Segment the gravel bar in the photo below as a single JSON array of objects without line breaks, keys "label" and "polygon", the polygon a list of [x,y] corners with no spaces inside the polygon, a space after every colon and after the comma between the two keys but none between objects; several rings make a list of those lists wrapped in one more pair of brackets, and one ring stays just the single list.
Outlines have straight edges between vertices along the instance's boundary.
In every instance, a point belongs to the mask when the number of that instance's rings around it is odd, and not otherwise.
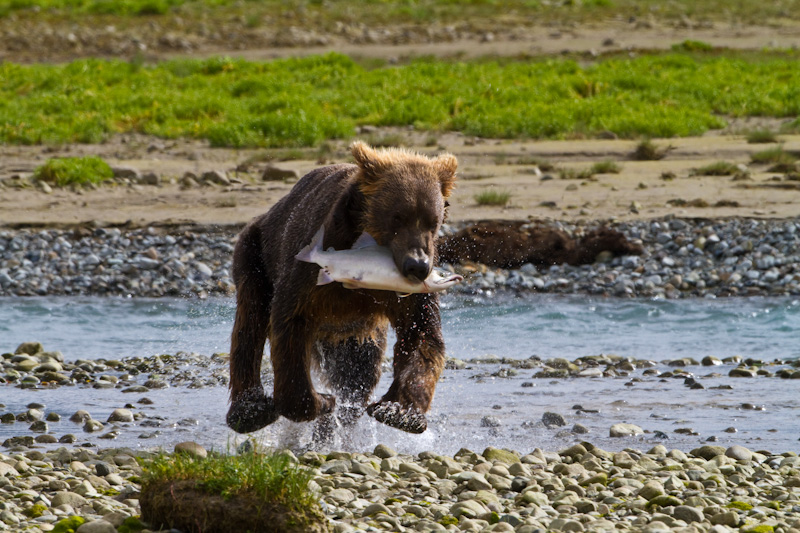
[{"label": "gravel bar", "polygon": [[[763,450],[753,451],[741,446],[702,446],[687,453],[658,444],[645,452],[630,448],[610,453],[585,441],[554,453],[537,448],[526,453],[489,447],[480,453],[461,448],[453,457],[430,452],[402,456],[386,445],[378,445],[372,453],[306,452],[295,459],[315,472],[310,487],[318,494],[332,531],[482,531],[532,533],[551,531],[732,532],[800,532],[800,457],[795,453],[774,454]],[[141,466],[137,459],[143,453],[125,449],[98,450],[62,447],[48,452],[19,446],[0,454],[0,531],[50,531],[76,516],[85,520],[76,533],[116,532],[122,525],[147,527],[138,520]],[[175,448],[203,457],[207,452],[195,443],[180,443]]]},{"label": "gravel bar", "polygon": [[[453,293],[489,293],[501,290],[522,292],[579,293],[625,297],[648,297],[671,298],[800,294],[800,218],[776,220],[742,219],[717,220],[670,218],[605,224],[644,246],[644,255],[615,257],[602,252],[595,264],[579,266],[557,265],[542,270],[529,263],[515,270],[494,269],[481,265],[444,265],[467,276],[467,281],[449,290]],[[156,228],[132,229],[83,227],[75,229],[28,229],[0,231],[0,296],[71,295],[105,295],[149,297],[231,295],[235,289],[230,276],[232,252],[236,237],[236,230]],[[600,223],[575,224],[549,221],[549,225],[577,237]],[[460,228],[445,226],[443,233],[450,234]]]}]

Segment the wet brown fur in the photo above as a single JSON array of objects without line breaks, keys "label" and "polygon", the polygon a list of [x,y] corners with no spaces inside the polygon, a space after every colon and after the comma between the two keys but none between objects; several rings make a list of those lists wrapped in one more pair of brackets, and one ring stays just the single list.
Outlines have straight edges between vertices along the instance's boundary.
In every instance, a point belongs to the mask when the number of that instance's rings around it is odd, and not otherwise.
[{"label": "wet brown fur", "polygon": [[517,268],[526,263],[531,263],[538,267],[546,267],[563,264],[578,265],[593,263],[601,251],[609,251],[616,255],[639,254],[644,252],[640,245],[629,241],[624,234],[610,228],[602,227],[589,231],[580,239],[574,238],[562,230],[545,226],[521,222],[483,221],[464,228],[455,234],[440,240],[438,247],[439,258],[444,262],[455,263],[470,261],[502,268]]},{"label": "wet brown fur", "polygon": [[[369,409],[383,423],[409,431],[424,429],[424,415],[432,400],[436,383],[445,362],[437,295],[419,293],[404,299],[389,291],[347,290],[338,283],[316,286],[319,266],[295,260],[295,255],[309,242],[321,225],[325,226],[324,248],[349,249],[364,230],[391,249],[399,270],[407,258],[429,258],[431,267],[435,261],[437,232],[444,218],[446,201],[455,183],[456,158],[448,154],[432,159],[399,149],[376,151],[362,143],[354,143],[351,149],[357,165],[335,165],[314,170],[300,180],[286,197],[243,229],[234,251],[233,276],[237,289],[237,309],[231,344],[231,405],[227,423],[237,431],[249,432],[273,422],[280,415],[295,421],[308,421],[332,412],[335,402],[333,395],[316,393],[311,382],[311,369],[318,366],[336,395],[363,409],[378,383],[388,327],[394,327],[398,338],[394,348],[394,380],[387,393]],[[273,397],[265,396],[260,379],[261,358],[267,337],[275,379]],[[397,407],[391,416],[386,414],[388,404]]]}]

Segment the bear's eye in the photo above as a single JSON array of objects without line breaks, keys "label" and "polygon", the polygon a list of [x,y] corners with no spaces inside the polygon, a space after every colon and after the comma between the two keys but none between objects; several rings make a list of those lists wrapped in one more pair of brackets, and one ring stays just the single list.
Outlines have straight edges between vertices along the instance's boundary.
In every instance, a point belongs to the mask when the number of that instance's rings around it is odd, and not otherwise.
[{"label": "bear's eye", "polygon": [[399,226],[403,225],[404,221],[404,217],[403,215],[399,213],[395,213],[392,217],[392,222],[394,226]]}]

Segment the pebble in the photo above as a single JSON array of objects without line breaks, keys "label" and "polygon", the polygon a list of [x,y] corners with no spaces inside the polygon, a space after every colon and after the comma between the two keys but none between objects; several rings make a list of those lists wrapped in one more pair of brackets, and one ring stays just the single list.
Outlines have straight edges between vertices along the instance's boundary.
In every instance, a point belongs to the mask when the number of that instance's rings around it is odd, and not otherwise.
[{"label": "pebble", "polygon": [[[681,298],[768,295],[800,295],[800,218],[779,220],[736,219],[720,220],[667,218],[606,224],[644,247],[642,256],[604,257],[593,265],[558,265],[538,269],[529,264],[515,270],[494,269],[479,265],[443,265],[466,276],[466,281],[449,289],[454,293],[479,293],[489,291],[576,293],[625,297]],[[193,296],[232,295],[235,289],[230,273],[232,252],[236,239],[236,231],[179,231],[153,227],[130,230],[102,227],[91,229],[0,230],[0,296],[55,295]],[[577,223],[550,222],[551,226],[576,237],[592,227]],[[38,362],[22,359],[17,363],[27,372],[26,366]],[[447,225],[442,234],[454,233],[459,227]],[[717,364],[710,358],[706,364]]]},{"label": "pebble", "polygon": [[[463,448],[451,458],[427,451],[417,455],[399,454],[384,445],[365,453],[306,452],[292,459],[312,469],[313,482],[332,531],[502,531],[525,533],[544,531],[689,531],[727,532],[740,527],[742,531],[792,531],[800,528],[800,478],[795,474],[800,461],[794,451],[781,454],[743,449],[750,458],[734,460],[723,447],[705,446],[686,453],[659,445],[645,451],[627,447],[625,452],[610,453],[587,442],[553,453],[536,448],[528,453],[488,448],[481,454]],[[140,515],[138,500],[142,470],[132,453],[148,458],[151,452],[110,449],[62,448],[44,451],[19,447],[10,455],[0,452],[0,521],[6,530],[43,530],[74,514],[87,520],[76,532],[114,532],[127,517]],[[36,503],[43,508],[37,519],[28,511]],[[547,458],[537,465],[525,464],[528,457]],[[511,464],[494,457],[500,451],[506,452]],[[8,465],[10,461],[25,466],[24,473]],[[125,465],[113,473],[101,475],[120,463]],[[322,469],[329,462],[340,466],[334,469]],[[358,469],[358,465],[373,465],[368,469]]]},{"label": "pebble", "polygon": [[115,409],[109,416],[107,422],[134,422],[134,415],[130,410],[126,409]]},{"label": "pebble", "polygon": [[193,457],[202,459],[207,457],[208,452],[205,448],[198,444],[194,442],[190,441],[187,441],[176,444],[174,448],[175,453],[181,453],[189,455]]},{"label": "pebble", "polygon": [[637,425],[624,423],[618,423],[611,426],[609,433],[610,437],[625,437],[639,435],[644,433],[643,429]]}]

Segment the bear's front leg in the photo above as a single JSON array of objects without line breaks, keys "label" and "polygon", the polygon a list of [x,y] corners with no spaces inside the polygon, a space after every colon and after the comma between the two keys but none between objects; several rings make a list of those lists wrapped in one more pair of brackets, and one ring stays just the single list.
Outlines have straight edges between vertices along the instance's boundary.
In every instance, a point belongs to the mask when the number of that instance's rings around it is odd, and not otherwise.
[{"label": "bear's front leg", "polygon": [[262,387],[259,385],[241,392],[233,398],[226,419],[227,426],[239,433],[249,433],[260,429],[275,422],[278,417],[278,412],[272,398],[266,396]]},{"label": "bear's front leg", "polygon": [[319,394],[314,390],[310,374],[311,358],[310,344],[312,336],[303,317],[293,317],[279,325],[273,324],[270,342],[272,363],[275,377],[274,388],[274,400],[278,413],[290,420],[297,422],[311,421],[319,416],[331,413],[335,406],[335,397],[327,394]]},{"label": "bear's front leg", "polygon": [[369,406],[367,410],[368,414],[384,424],[412,433],[423,433],[427,428],[427,420],[425,414],[430,408],[436,385],[445,363],[445,347],[441,332],[438,298],[435,294],[418,294],[407,298],[411,306],[401,310],[393,320],[397,336],[397,341],[394,347],[394,360],[393,364],[394,380],[386,394],[378,401]]}]

